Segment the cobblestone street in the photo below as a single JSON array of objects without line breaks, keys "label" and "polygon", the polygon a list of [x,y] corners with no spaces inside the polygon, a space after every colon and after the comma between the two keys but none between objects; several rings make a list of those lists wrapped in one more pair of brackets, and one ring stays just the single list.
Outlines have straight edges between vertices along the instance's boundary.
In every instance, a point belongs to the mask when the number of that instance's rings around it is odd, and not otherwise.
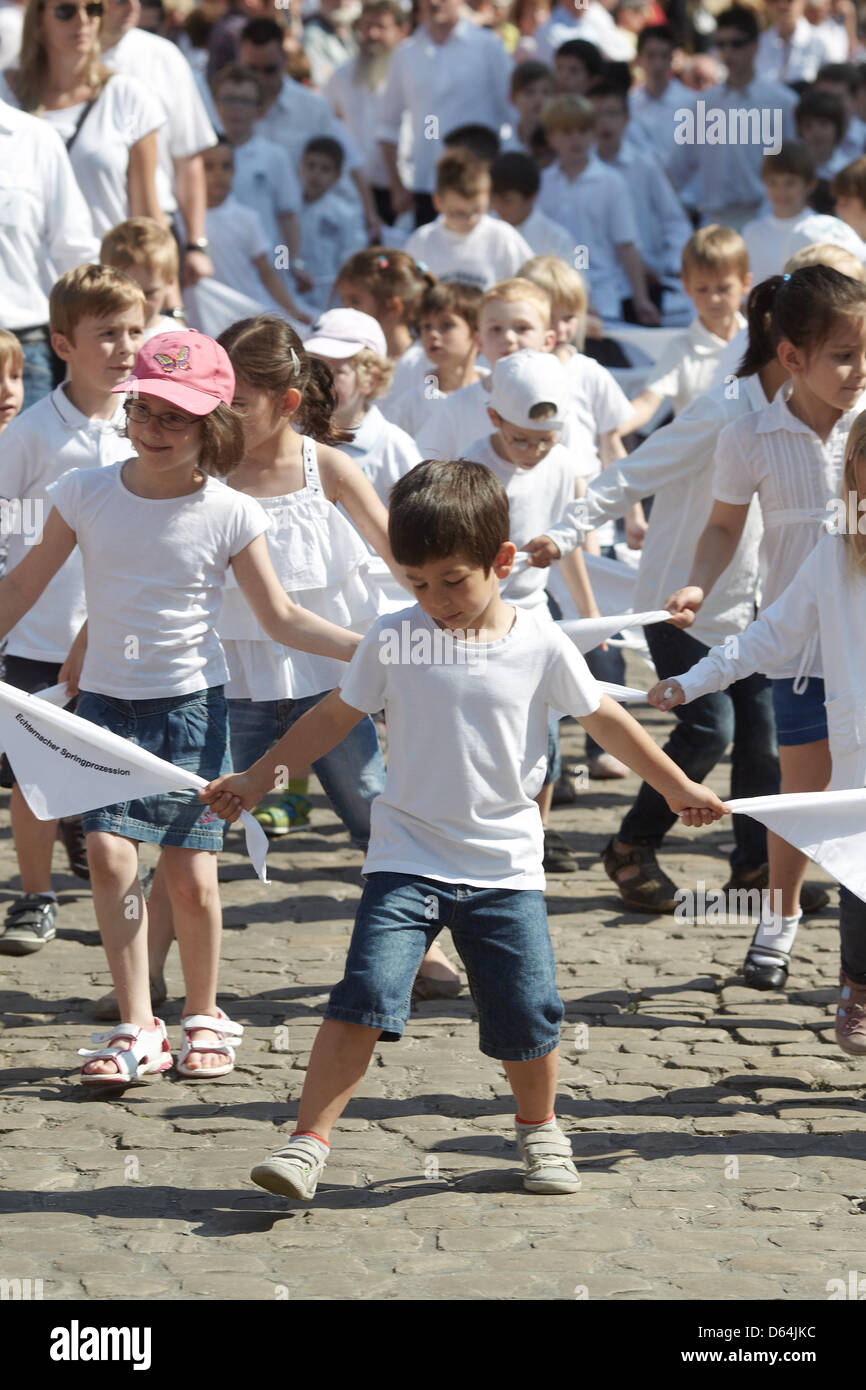
[{"label": "cobblestone street", "polygon": [[[45,1299],[486,1299],[828,1299],[828,1282],[866,1269],[863,1066],[835,1047],[832,1024],[839,964],[835,884],[830,907],[802,927],[787,991],[762,995],[735,983],[753,926],[645,918],[623,911],[597,857],[637,787],[634,776],[626,783],[594,783],[552,818],[579,856],[579,873],[549,880],[548,902],[565,1016],[558,1114],[572,1141],[584,1188],[575,1196],[541,1197],[524,1193],[511,1133],[513,1111],[502,1068],[478,1054],[471,997],[419,1004],[402,1045],[379,1045],[367,1078],[334,1135],[331,1161],[312,1207],[272,1197],[250,1184],[248,1173],[294,1116],[309,1051],[328,989],[339,978],[360,888],[361,861],[319,793],[312,827],[271,847],[269,887],[256,881],[236,831],[221,861],[225,922],[221,1004],[247,1030],[233,1076],[203,1085],[161,1077],[112,1101],[92,1097],[78,1085],[76,1049],[89,1043],[90,1003],[110,985],[86,885],[58,871],[59,937],[36,956],[2,959],[2,1277],[42,1279]],[[727,876],[727,821],[704,832],[675,827],[662,855],[662,864],[681,887],[719,889]],[[17,885],[6,794],[0,806],[0,898],[4,910]],[[170,1003],[161,1011],[177,1046],[180,974],[175,950],[169,958]],[[564,753],[582,757],[582,733],[564,725]],[[652,710],[641,716],[659,737],[669,721]],[[724,794],[727,763],[710,780]]]}]

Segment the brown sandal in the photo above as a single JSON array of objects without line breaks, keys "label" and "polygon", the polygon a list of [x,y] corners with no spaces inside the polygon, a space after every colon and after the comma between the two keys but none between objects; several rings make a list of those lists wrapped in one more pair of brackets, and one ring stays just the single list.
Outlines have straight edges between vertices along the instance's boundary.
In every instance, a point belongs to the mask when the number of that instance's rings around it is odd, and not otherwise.
[{"label": "brown sandal", "polygon": [[[676,884],[663,872],[658,864],[652,846],[638,846],[626,852],[616,850],[613,837],[606,846],[601,856],[606,872],[618,889],[624,905],[637,911],[652,914],[673,912],[678,903]],[[623,881],[617,877],[619,870],[628,865],[638,865],[638,874]]]}]

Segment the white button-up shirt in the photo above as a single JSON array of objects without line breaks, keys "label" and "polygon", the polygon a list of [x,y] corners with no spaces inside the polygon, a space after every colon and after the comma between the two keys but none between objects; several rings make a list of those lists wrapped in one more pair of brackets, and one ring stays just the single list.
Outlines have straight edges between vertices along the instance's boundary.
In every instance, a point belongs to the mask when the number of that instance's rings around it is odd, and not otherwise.
[{"label": "white button-up shirt", "polygon": [[790,39],[785,41],[774,26],[767,29],[760,35],[755,62],[756,75],[765,80],[791,83],[798,81],[813,82],[821,65],[831,61],[823,37],[802,15],[797,21]]},{"label": "white button-up shirt", "polygon": [[631,125],[647,146],[653,150],[660,161],[666,164],[674,147],[675,113],[685,107],[691,107],[696,94],[676,78],[671,78],[661,96],[657,98],[651,96],[644,87],[633,88],[629,93],[629,108]]},{"label": "white button-up shirt", "polygon": [[435,164],[443,150],[442,138],[450,131],[466,123],[483,123],[497,132],[509,119],[508,89],[512,60],[500,40],[490,32],[461,19],[443,44],[436,43],[423,24],[394,50],[382,98],[377,139],[398,144],[404,111],[410,111],[412,127],[412,157],[415,165],[414,190],[431,193],[435,185]]},{"label": "white button-up shirt", "polygon": [[538,203],[542,210],[562,223],[573,236],[576,252],[582,251],[572,263],[586,274],[593,306],[604,319],[620,319],[622,298],[630,293],[628,282],[620,266],[615,249],[618,245],[638,242],[638,231],[631,198],[624,177],[592,155],[583,172],[575,178],[567,177],[558,165],[552,165],[542,172]]},{"label": "white button-up shirt", "polygon": [[[379,188],[388,188],[390,181],[377,136],[384,84],[374,89],[357,80],[357,59],[353,59],[334,70],[324,89],[324,94],[335,116],[352,131],[364,157],[364,171],[371,186]],[[406,113],[398,149],[405,158],[411,145],[411,131]]]},{"label": "white button-up shirt", "polygon": [[627,183],[635,211],[638,231],[637,245],[644,263],[657,274],[676,277],[680,275],[682,251],[693,232],[692,225],[663,167],[651,152],[627,143],[628,131],[617,155],[610,161],[602,161],[606,167],[618,171]]},{"label": "white button-up shirt", "polygon": [[0,100],[0,323],[12,330],[46,324],[48,317],[48,292],[59,274],[79,264],[98,260],[98,242],[94,236],[91,216],[75,178],[63,142],[54,130],[37,118],[21,112]]}]

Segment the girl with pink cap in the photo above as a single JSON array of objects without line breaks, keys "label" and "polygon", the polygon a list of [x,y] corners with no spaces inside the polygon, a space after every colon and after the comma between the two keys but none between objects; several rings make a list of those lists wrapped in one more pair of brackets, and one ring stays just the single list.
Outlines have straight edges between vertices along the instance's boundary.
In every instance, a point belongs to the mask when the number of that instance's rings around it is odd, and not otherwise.
[{"label": "girl with pink cap", "polygon": [[[228,356],[216,342],[197,332],[158,334],[141,350],[131,378],[116,389],[127,394],[128,433],[135,455],[103,469],[71,470],[54,485],[42,541],[0,586],[0,636],[17,623],[78,544],[82,555],[88,611],[86,653],[78,679],[83,633],[60,676],[80,692],[78,714],[208,779],[230,770],[225,659],[214,625],[229,567],[260,624],[274,641],[340,660],[349,660],[360,638],[291,602],[273,570],[265,537],[269,521],[258,501],[216,480],[239,464],[243,454],[242,422],[231,408],[236,379]],[[164,1023],[153,1016],[149,988],[146,908],[137,879],[139,841],[161,845],[161,869],[175,924],[186,988],[178,1071],[187,1078],[217,1077],[231,1071],[242,1030],[216,1006],[221,920],[215,853],[222,847],[223,825],[192,793],[170,793],[102,808],[83,816],[95,909],[117,996],[121,1020],[81,1069],[81,1081],[88,1086],[120,1087],[173,1065]]]}]

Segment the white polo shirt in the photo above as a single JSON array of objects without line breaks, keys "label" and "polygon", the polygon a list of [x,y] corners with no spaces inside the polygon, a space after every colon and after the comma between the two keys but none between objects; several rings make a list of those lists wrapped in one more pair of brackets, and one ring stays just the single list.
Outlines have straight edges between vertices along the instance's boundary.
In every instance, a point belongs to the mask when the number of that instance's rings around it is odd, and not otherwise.
[{"label": "white polo shirt", "polygon": [[376,138],[399,144],[403,113],[409,110],[411,117],[415,191],[432,192],[435,185],[435,164],[443,150],[442,140],[451,130],[467,123],[481,123],[498,132],[509,119],[508,89],[512,59],[497,36],[461,18],[444,43],[436,43],[423,23],[394,49],[383,95]]},{"label": "white polo shirt", "polygon": [[616,245],[638,242],[638,228],[628,187],[623,176],[591,155],[583,172],[574,178],[568,177],[557,163],[542,171],[538,204],[548,215],[556,217],[573,236],[575,248],[582,248],[583,257],[579,266],[588,282],[593,306],[604,319],[617,320],[621,317],[621,300],[629,290],[623,291],[624,276],[615,252]]},{"label": "white polo shirt", "polygon": [[103,61],[110,69],[144,80],[163,108],[166,120],[158,135],[157,191],[162,210],[172,214],[178,206],[174,193],[173,159],[190,157],[216,144],[217,137],[198,91],[192,70],[177,45],[157,35],[139,28],[132,28],[126,32],[114,46],[102,55]]},{"label": "white polo shirt", "polygon": [[[653,392],[664,400],[671,400],[675,414],[679,414],[689,403],[710,389],[714,383],[720,361],[728,346],[728,341],[711,332],[696,315],[686,330],[672,338],[646,379],[644,389]],[[738,332],[746,329],[746,319],[739,313],[737,319]]]},{"label": "white polo shirt", "polygon": [[263,229],[268,246],[275,247],[284,241],[277,218],[281,214],[298,212],[302,197],[300,185],[291,161],[283,147],[259,134],[253,134],[245,144],[234,147],[234,175],[231,194],[240,204],[256,213]]},{"label": "white polo shirt", "polygon": [[652,97],[644,86],[632,88],[628,96],[630,117],[648,147],[654,151],[663,164],[667,161],[674,145],[674,135],[677,111],[692,104],[695,94],[676,78],[672,76],[660,98]]},{"label": "white polo shirt", "polygon": [[773,25],[760,34],[755,61],[756,75],[766,80],[791,83],[800,81],[810,83],[814,81],[821,66],[832,61],[821,33],[801,15],[797,21],[790,40],[784,40]]},{"label": "white polo shirt", "polygon": [[0,302],[3,326],[15,331],[48,323],[48,292],[59,275],[79,264],[98,260],[99,247],[88,208],[74,175],[62,140],[48,125],[0,100]]},{"label": "white polo shirt", "polygon": [[[22,502],[22,517],[27,515],[25,508],[41,509],[44,521],[52,508],[47,489],[70,469],[90,470],[105,467],[130,456],[131,444],[118,433],[126,418],[120,400],[112,420],[90,419],[74,406],[61,386],[19,415],[0,436],[0,497]],[[25,616],[8,634],[7,654],[45,662],[62,663],[87,614],[80,551],[76,548]],[[9,538],[8,572],[21,562],[31,549],[26,535],[12,533]]]}]

